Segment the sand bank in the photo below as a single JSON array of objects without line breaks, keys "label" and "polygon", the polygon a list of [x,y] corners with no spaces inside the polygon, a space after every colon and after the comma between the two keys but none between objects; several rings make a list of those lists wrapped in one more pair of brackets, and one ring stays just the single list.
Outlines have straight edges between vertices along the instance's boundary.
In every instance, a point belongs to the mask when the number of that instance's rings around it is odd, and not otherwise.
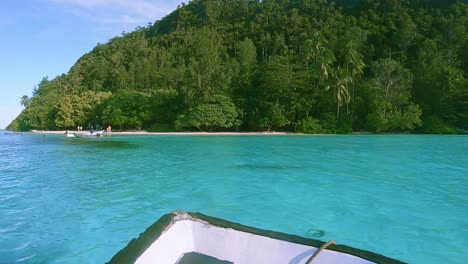
[{"label": "sand bank", "polygon": [[[155,135],[172,136],[270,136],[293,135],[302,135],[300,134],[284,132],[158,132],[136,131],[126,131],[124,132],[104,132],[104,136],[108,135],[121,136],[151,136]],[[65,134],[66,132],[65,130],[61,131],[44,131],[34,130],[28,133],[37,134],[48,135],[56,135]],[[89,133],[89,131],[73,131],[69,130],[68,133]]]}]

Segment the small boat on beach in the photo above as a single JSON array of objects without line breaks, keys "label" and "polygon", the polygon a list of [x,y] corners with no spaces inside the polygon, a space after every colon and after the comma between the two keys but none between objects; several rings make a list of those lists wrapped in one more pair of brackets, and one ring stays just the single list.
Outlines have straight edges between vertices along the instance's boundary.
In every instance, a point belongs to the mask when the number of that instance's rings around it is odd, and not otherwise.
[{"label": "small boat on beach", "polygon": [[91,134],[92,133],[73,133],[73,136],[77,138],[95,138],[103,136],[104,130],[96,132],[95,132]]},{"label": "small boat on beach", "polygon": [[402,262],[368,251],[358,249],[343,245],[336,245],[333,241],[325,243],[321,241],[287,234],[250,227],[197,213],[188,213],[177,211],[163,216],[136,239],[131,240],[127,246],[116,254],[108,263],[112,264],[123,263],[130,263],[147,264],[151,263],[166,264],[196,264],[200,263],[209,264],[255,264],[307,264],[311,263],[320,264],[342,263],[357,264],[380,263],[397,264]]}]

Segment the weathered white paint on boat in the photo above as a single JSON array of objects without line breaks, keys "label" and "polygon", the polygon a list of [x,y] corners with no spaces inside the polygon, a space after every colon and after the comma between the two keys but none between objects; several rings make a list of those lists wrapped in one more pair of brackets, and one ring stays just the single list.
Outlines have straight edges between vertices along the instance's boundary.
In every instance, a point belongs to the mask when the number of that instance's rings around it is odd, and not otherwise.
[{"label": "weathered white paint on boat", "polygon": [[[128,245],[114,256],[109,263],[127,263],[148,264],[152,263],[165,264],[176,264],[183,259],[184,263],[193,263],[188,260],[195,255],[213,259],[225,263],[248,264],[266,263],[271,264],[305,264],[324,242],[292,235],[245,226],[224,220],[207,216],[197,213],[173,212],[162,217],[137,238],[130,241]],[[399,264],[404,263],[379,254],[342,245],[332,245],[320,252],[317,257],[313,260],[313,264],[323,264],[340,263],[347,264],[367,264],[372,263]]]},{"label": "weathered white paint on boat", "polygon": [[[189,217],[191,216],[185,215],[172,224],[162,235],[162,236],[151,245],[136,262],[138,264],[150,264],[154,263],[169,264],[175,264],[184,253],[195,252],[236,263],[257,263],[282,264],[286,263],[293,264],[302,264],[306,262],[318,248],[293,243],[252,234],[231,229],[220,228]],[[325,264],[334,263],[362,264],[375,263],[347,254],[324,249],[313,262]]]}]

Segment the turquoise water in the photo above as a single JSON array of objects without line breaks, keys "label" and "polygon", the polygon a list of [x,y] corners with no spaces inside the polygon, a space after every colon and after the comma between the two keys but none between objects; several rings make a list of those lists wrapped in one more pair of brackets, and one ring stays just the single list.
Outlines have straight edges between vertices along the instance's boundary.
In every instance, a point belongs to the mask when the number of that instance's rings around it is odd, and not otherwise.
[{"label": "turquoise water", "polygon": [[0,132],[0,263],[103,263],[162,215],[176,209],[196,211],[248,225],[326,240],[333,239],[340,243],[373,251],[411,263],[468,263],[468,136],[360,136],[196,137],[192,136],[116,137],[95,140],[66,138],[62,136],[8,135]]}]

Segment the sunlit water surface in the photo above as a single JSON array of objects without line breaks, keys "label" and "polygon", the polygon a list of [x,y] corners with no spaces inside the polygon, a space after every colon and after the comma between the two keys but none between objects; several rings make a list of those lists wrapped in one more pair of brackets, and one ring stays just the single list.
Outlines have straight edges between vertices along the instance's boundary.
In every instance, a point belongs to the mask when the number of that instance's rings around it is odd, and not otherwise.
[{"label": "sunlit water surface", "polygon": [[176,209],[194,211],[261,228],[275,230],[323,240],[335,240],[340,243],[372,251],[412,263],[468,263],[468,136],[355,136],[201,137],[187,136],[113,137],[94,140],[65,138],[64,136],[7,134],[0,132],[0,263],[103,263],[161,216]]}]

